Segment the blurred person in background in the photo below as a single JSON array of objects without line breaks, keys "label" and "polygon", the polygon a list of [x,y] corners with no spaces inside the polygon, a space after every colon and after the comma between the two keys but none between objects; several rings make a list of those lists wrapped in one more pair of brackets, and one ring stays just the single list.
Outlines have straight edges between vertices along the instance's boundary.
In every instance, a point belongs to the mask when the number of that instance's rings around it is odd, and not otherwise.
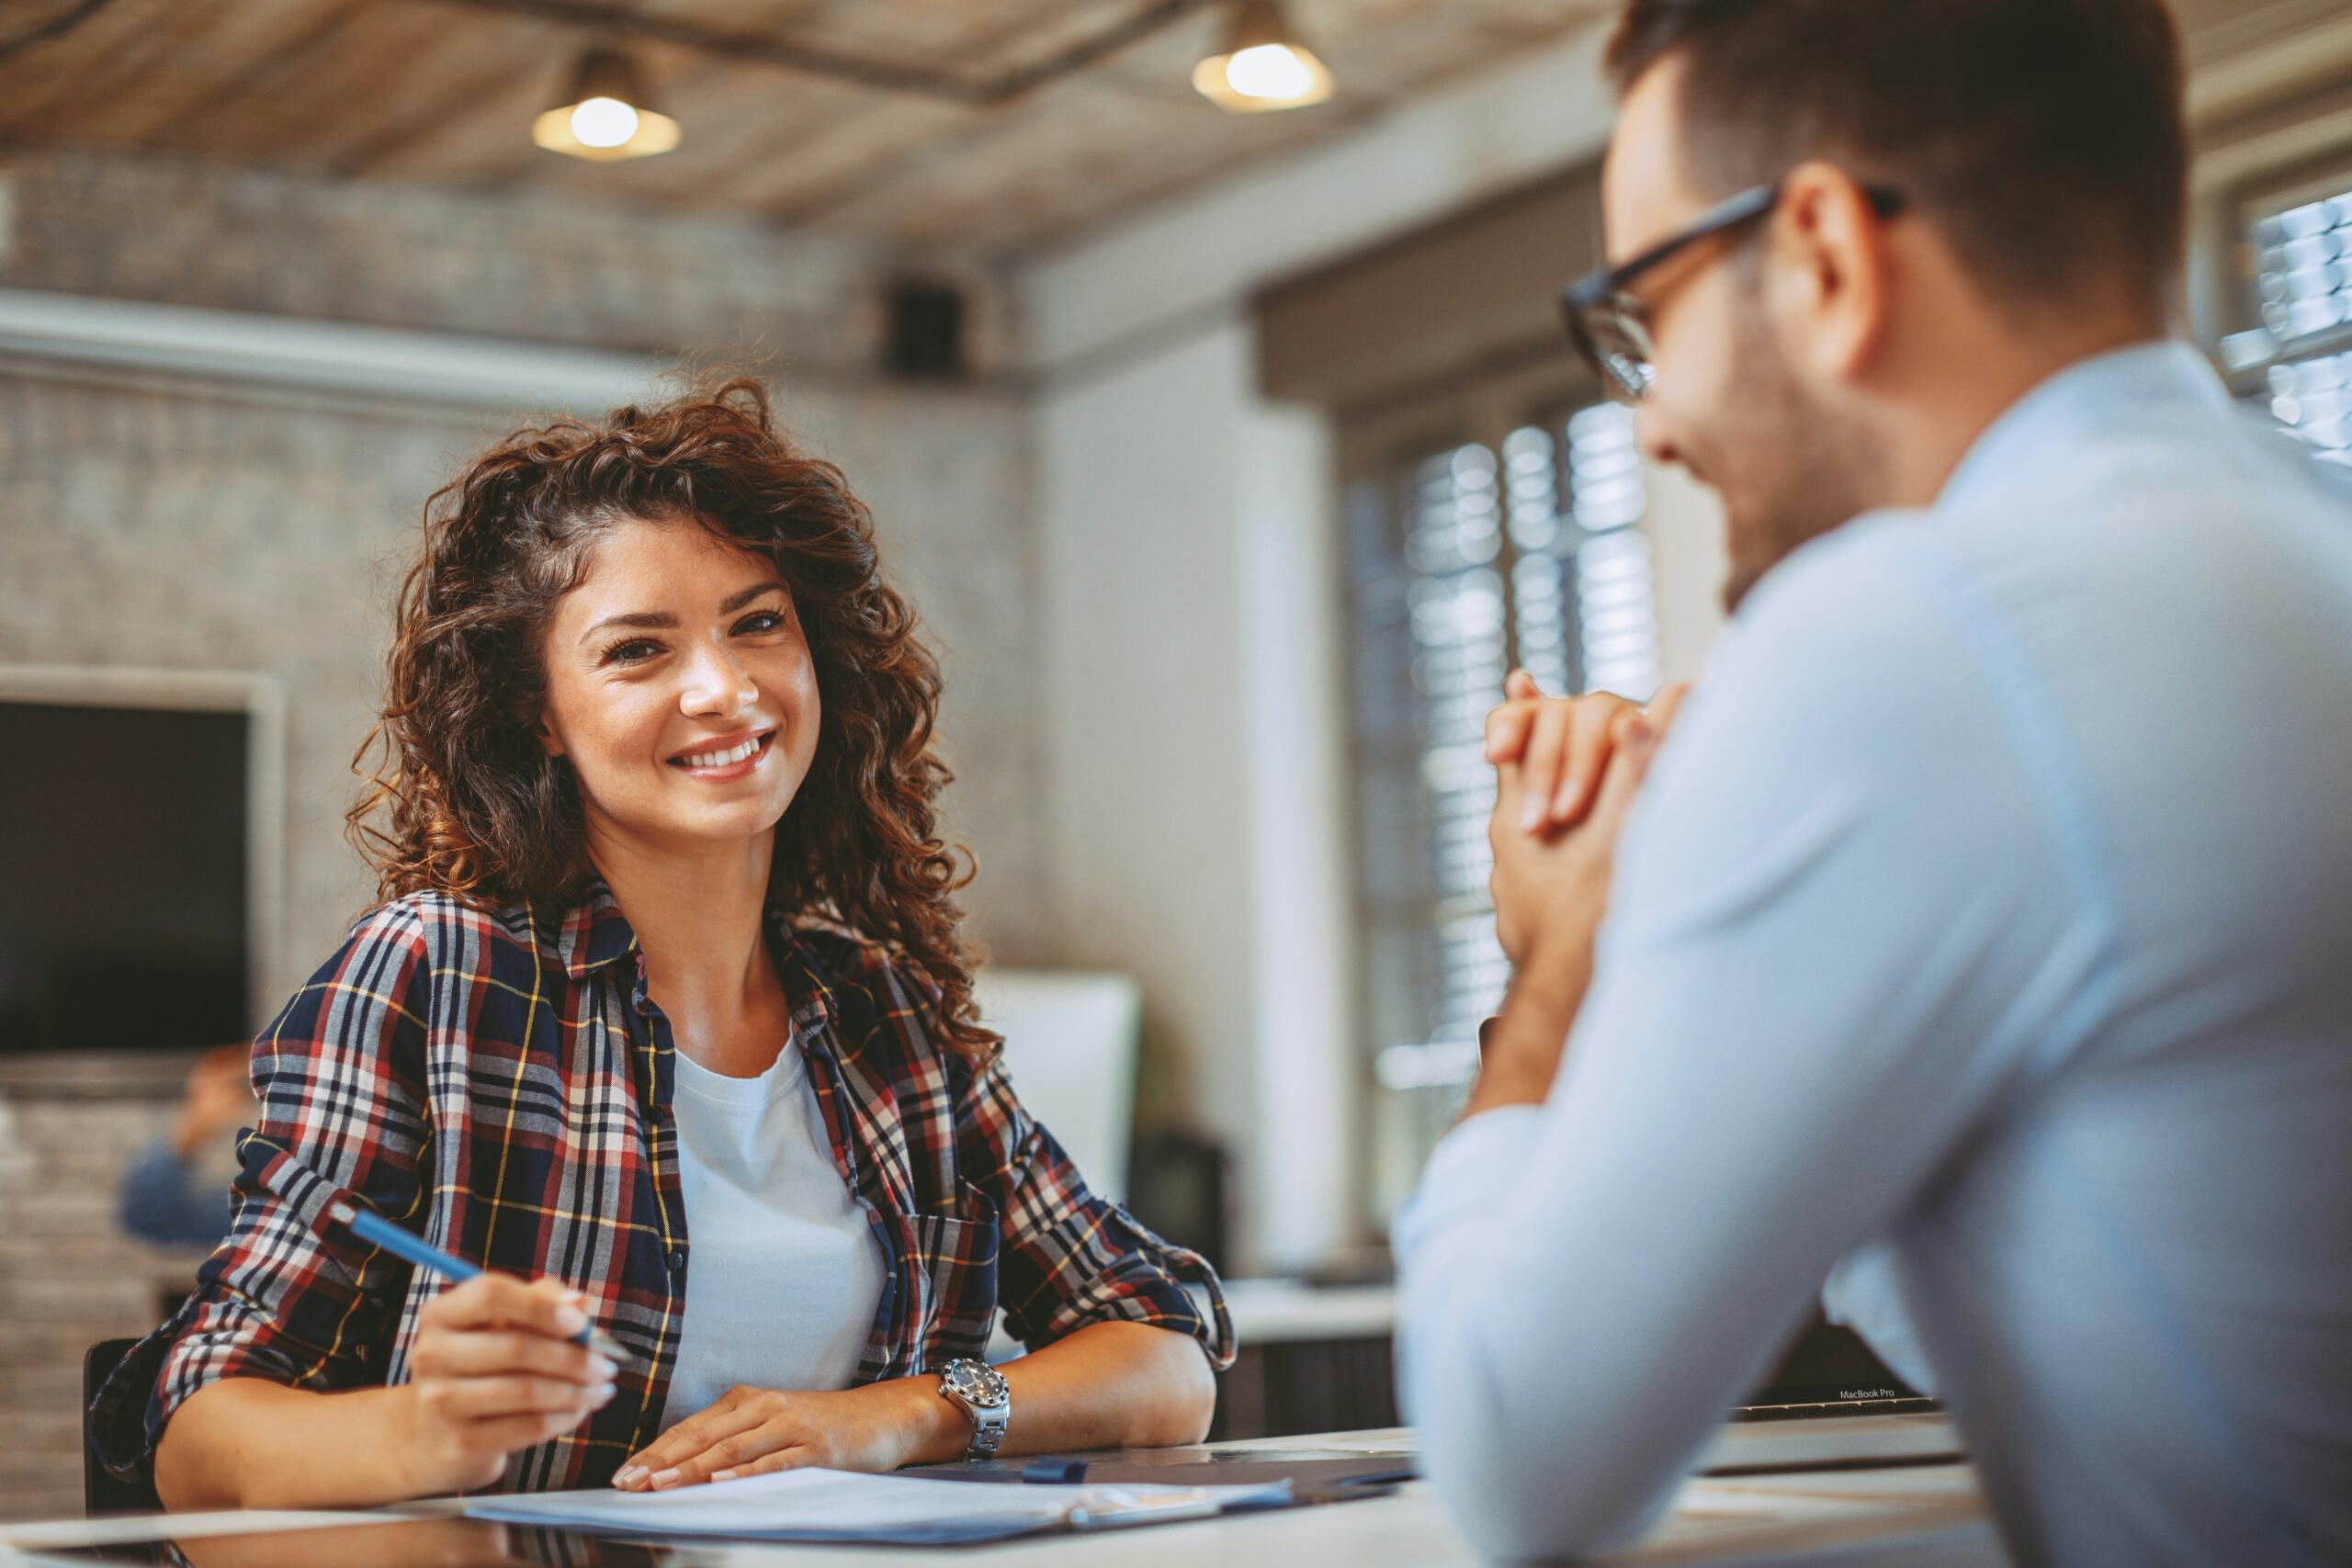
[{"label": "blurred person in background", "polygon": [[1631,0],[1609,52],[1623,101],[1602,178],[1611,265],[1569,290],[1574,335],[1636,418],[1645,454],[1709,482],[1724,501],[1734,617],[1689,700],[1644,714],[1542,700],[1521,680],[1493,720],[1495,907],[1515,978],[1466,1108],[1400,1219],[1400,1387],[1432,1482],[1481,1546],[1512,1559],[1592,1552],[1640,1534],[1821,1291],[1909,1379],[1947,1401],[2011,1551],[2022,1562],[2343,1562],[2352,1544],[2352,517],[2310,460],[2238,412],[2209,366],[2167,329],[2184,245],[2187,149],[2176,25],[2160,0]]},{"label": "blurred person in background", "polygon": [[141,1148],[125,1170],[118,1193],[119,1221],[128,1233],[160,1246],[212,1247],[228,1232],[231,1217],[229,1184],[234,1165],[228,1135],[250,1121],[256,1108],[250,1083],[251,1048],[243,1043],[220,1045],[206,1053],[189,1075],[171,1133]]},{"label": "blurred person in background", "polygon": [[[931,743],[941,681],[907,604],[882,579],[869,515],[839,472],[779,435],[753,382],[520,433],[483,455],[428,504],[423,554],[401,593],[372,786],[351,815],[383,897],[254,1043],[259,1123],[242,1145],[234,1224],[185,1305],[128,1356],[94,1404],[100,1455],[126,1479],[148,1471],[169,1507],[352,1506],[458,1490],[673,1487],[804,1465],[875,1471],[989,1453],[1199,1440],[1233,1339],[1214,1274],[1096,1196],[1018,1100],[971,1002],[975,964],[953,895],[967,874],[934,828],[944,769]],[[325,1221],[346,1197],[490,1271],[452,1288]],[[999,1311],[1032,1352],[994,1371],[979,1361]],[[620,1365],[572,1341],[593,1323],[631,1355]]]}]

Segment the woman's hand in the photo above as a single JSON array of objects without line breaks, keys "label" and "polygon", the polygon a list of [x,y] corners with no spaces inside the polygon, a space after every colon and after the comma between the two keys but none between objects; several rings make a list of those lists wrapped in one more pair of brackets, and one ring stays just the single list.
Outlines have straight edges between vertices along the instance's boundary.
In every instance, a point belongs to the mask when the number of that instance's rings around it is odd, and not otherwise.
[{"label": "woman's hand", "polygon": [[838,1392],[789,1392],[737,1386],[703,1412],[680,1422],[624,1464],[612,1482],[618,1490],[643,1492],[805,1467],[886,1472],[919,1457],[923,1447],[952,1422],[960,1426],[965,1418],[937,1390],[935,1378],[894,1380]]},{"label": "woman's hand", "polygon": [[420,1311],[401,1431],[416,1495],[484,1486],[499,1478],[508,1455],[568,1431],[613,1398],[615,1368],[603,1356],[569,1341],[586,1325],[586,1298],[552,1278],[526,1283],[509,1275],[487,1273],[439,1293]]},{"label": "woman's hand", "polygon": [[[1643,711],[1639,705],[1613,694],[1599,691],[1576,698],[1546,698],[1525,670],[1517,670],[1507,678],[1504,702],[1489,713],[1486,725],[1486,760],[1499,769],[1519,766],[1514,823],[1521,831],[1548,833],[1577,826],[1589,812],[1624,718]],[[1668,687],[1654,700],[1649,713],[1661,728],[1688,689],[1687,683]]]}]

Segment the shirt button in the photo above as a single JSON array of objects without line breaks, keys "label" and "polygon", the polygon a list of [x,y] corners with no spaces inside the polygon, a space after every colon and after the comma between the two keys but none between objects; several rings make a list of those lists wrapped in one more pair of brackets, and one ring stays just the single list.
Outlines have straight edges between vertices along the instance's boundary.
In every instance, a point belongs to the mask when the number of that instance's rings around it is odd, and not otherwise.
[{"label": "shirt button", "polygon": [[684,1249],[676,1247],[669,1254],[668,1264],[672,1273],[681,1272],[685,1269],[686,1256]]}]

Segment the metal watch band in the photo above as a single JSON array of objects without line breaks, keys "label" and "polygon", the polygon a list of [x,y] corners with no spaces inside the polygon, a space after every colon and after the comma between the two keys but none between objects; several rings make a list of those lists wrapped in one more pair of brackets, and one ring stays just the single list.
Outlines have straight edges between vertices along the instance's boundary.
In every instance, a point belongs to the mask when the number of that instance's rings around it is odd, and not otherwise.
[{"label": "metal watch band", "polygon": [[1008,1427],[1010,1410],[1009,1389],[1001,1374],[985,1363],[967,1359],[949,1361],[942,1370],[941,1393],[963,1410],[973,1425],[973,1434],[965,1456],[967,1460],[986,1460],[994,1455]]}]

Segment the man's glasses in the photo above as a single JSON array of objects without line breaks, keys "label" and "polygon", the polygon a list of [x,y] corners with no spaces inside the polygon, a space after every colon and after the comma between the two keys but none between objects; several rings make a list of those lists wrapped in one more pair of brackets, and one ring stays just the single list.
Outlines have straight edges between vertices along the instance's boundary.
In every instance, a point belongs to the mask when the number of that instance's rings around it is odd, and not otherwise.
[{"label": "man's glasses", "polygon": [[[1560,296],[1567,331],[1572,343],[1595,369],[1610,397],[1624,404],[1637,404],[1648,394],[1655,378],[1654,348],[1646,324],[1646,306],[1628,290],[1632,281],[1702,240],[1731,231],[1770,215],[1778,204],[1782,188],[1777,181],[1748,189],[1711,208],[1685,228],[1615,267],[1602,267],[1568,285]],[[1885,186],[1863,186],[1862,194],[1882,219],[1894,216],[1905,205],[1900,194]]]}]

